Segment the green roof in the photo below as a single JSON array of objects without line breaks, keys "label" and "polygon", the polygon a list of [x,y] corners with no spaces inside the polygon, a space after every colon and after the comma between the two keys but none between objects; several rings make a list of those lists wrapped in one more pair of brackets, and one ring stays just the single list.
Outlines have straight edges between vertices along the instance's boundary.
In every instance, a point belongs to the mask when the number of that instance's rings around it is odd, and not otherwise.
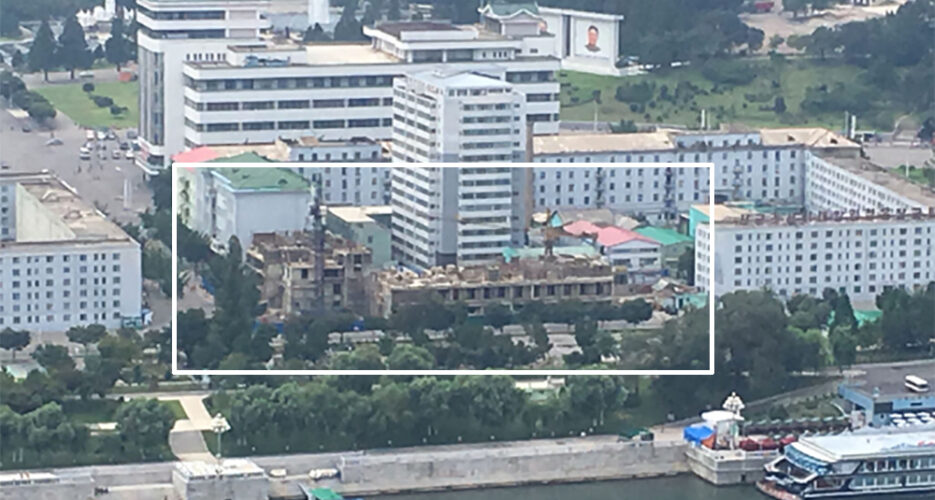
[{"label": "green roof", "polygon": [[634,230],[639,234],[657,241],[665,246],[683,243],[693,243],[693,238],[678,232],[672,229],[653,226],[643,226]]},{"label": "green roof", "polygon": [[267,190],[290,191],[301,191],[310,189],[310,183],[302,176],[292,171],[279,167],[261,168],[220,167],[212,169],[215,173],[227,180],[234,190]]},{"label": "green roof", "polygon": [[209,162],[216,163],[271,163],[271,160],[268,159],[253,152],[247,152],[231,156],[213,159]]},{"label": "green roof", "polygon": [[320,500],[343,500],[343,497],[339,494],[335,492],[329,488],[321,487],[313,489],[309,490],[305,490],[308,496],[309,494],[311,499]]},{"label": "green roof", "polygon": [[521,1],[499,0],[491,0],[488,4],[491,13],[499,17],[509,17],[525,10],[532,15],[539,15],[538,4],[534,1]]},{"label": "green roof", "polygon": [[[508,247],[503,249],[502,253],[507,262],[511,261],[514,258],[523,259],[543,257],[545,251],[545,247],[526,247],[518,248]],[[553,248],[553,254],[557,256],[561,255],[566,256],[593,256],[598,254],[597,250],[592,246],[588,245],[577,245],[573,246],[557,246]]]}]

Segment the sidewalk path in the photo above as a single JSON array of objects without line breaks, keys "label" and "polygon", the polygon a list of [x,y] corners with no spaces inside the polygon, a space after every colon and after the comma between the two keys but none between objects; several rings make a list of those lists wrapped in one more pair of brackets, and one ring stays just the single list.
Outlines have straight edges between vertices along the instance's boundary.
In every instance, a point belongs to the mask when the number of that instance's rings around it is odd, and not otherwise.
[{"label": "sidewalk path", "polygon": [[170,432],[169,445],[175,456],[181,460],[195,460],[213,463],[217,460],[209,450],[201,432],[211,430],[211,417],[204,404],[205,394],[199,395],[165,395],[157,398],[161,401],[178,401],[189,418],[177,420]]}]

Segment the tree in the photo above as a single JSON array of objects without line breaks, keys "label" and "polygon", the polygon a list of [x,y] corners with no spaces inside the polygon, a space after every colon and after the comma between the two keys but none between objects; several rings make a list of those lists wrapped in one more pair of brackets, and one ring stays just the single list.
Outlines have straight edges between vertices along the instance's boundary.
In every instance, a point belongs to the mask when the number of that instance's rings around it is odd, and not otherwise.
[{"label": "tree", "polygon": [[652,304],[641,298],[640,298],[624,302],[620,307],[621,311],[621,318],[631,323],[637,324],[648,320],[652,317],[653,309]]},{"label": "tree", "polygon": [[578,376],[570,378],[567,388],[571,408],[575,411],[592,418],[591,425],[603,426],[606,414],[622,408],[627,396],[627,391],[622,382],[623,378],[606,376]]},{"label": "tree", "polygon": [[[335,355],[331,360],[331,368],[337,370],[385,370],[386,367],[378,350],[373,345],[363,345],[349,352],[342,352]],[[341,375],[336,378],[339,388],[352,390],[361,394],[369,394],[380,377],[373,375]]]},{"label": "tree", "polygon": [[324,31],[322,27],[319,23],[315,23],[315,25],[308,28],[305,32],[303,36],[303,42],[315,42],[328,41],[329,39],[328,35]]},{"label": "tree", "polygon": [[19,38],[21,34],[20,25],[19,27],[20,19],[17,9],[13,8],[13,2],[0,2],[0,36],[11,38]]},{"label": "tree", "polygon": [[124,32],[123,20],[117,16],[112,23],[110,37],[105,43],[105,55],[107,60],[116,66],[117,71],[120,71],[122,65],[130,59],[130,48]]},{"label": "tree", "polygon": [[677,266],[677,276],[685,281],[688,285],[692,286],[694,285],[695,265],[695,253],[693,248],[686,248],[684,252],[679,256]]},{"label": "tree", "polygon": [[829,335],[829,340],[833,357],[837,366],[842,370],[846,367],[851,366],[856,360],[857,344],[852,331],[842,328],[837,328],[833,327]]},{"label": "tree", "polygon": [[88,344],[97,344],[107,333],[105,326],[98,324],[92,324],[85,326],[73,326],[66,331],[66,335],[70,341],[80,344],[85,347],[86,352]]},{"label": "tree", "polygon": [[512,311],[506,306],[502,304],[493,304],[485,308],[485,318],[487,323],[495,329],[498,330],[510,323],[513,317]]},{"label": "tree", "polygon": [[48,344],[38,346],[32,354],[32,358],[50,374],[64,373],[73,371],[75,368],[75,364],[66,347],[60,345]]},{"label": "tree", "polygon": [[769,48],[774,50],[778,48],[786,40],[781,35],[775,34],[770,38],[769,43]]},{"label": "tree", "polygon": [[0,94],[5,98],[10,99],[14,94],[25,91],[26,87],[23,81],[17,77],[12,73],[8,71],[0,72]]},{"label": "tree", "polygon": [[824,60],[827,52],[833,51],[837,45],[837,41],[832,29],[823,26],[816,29],[807,39],[805,49],[807,53],[819,54],[821,60]]},{"label": "tree", "polygon": [[75,15],[71,15],[66,18],[64,23],[63,30],[58,40],[58,49],[56,59],[69,71],[70,79],[75,79],[75,69],[89,67],[92,61],[92,55],[88,49],[83,28],[79,24]]},{"label": "tree", "polygon": [[377,19],[376,14],[372,5],[368,3],[365,9],[364,14],[361,20],[361,26],[368,26],[372,27],[376,23]]},{"label": "tree", "polygon": [[25,63],[25,59],[21,51],[14,48],[10,63],[12,67],[16,68],[20,68]]},{"label": "tree", "polygon": [[55,117],[57,113],[54,107],[47,100],[42,100],[40,101],[35,101],[30,103],[26,110],[30,117],[36,121],[42,123]]},{"label": "tree", "polygon": [[17,352],[29,345],[31,339],[30,332],[23,330],[14,330],[8,327],[1,331],[0,332],[0,348],[11,350],[13,359],[15,361],[16,352]]},{"label": "tree", "polygon": [[435,359],[433,355],[425,348],[408,344],[396,344],[387,359],[386,366],[392,370],[429,370],[434,367]]},{"label": "tree", "polygon": [[115,416],[118,432],[122,441],[138,452],[141,458],[145,458],[149,449],[160,449],[164,447],[175,420],[170,409],[155,399],[133,399],[126,402],[119,407]]},{"label": "tree", "polygon": [[89,94],[95,90],[95,86],[92,82],[88,82],[83,84],[82,85],[82,91]]},{"label": "tree", "polygon": [[798,17],[799,13],[807,10],[809,3],[813,0],[783,0],[783,10],[792,12],[794,18]]},{"label": "tree", "polygon": [[777,114],[782,114],[787,111],[787,107],[783,96],[777,96],[774,102],[773,111]]},{"label": "tree", "polygon": [[338,22],[335,26],[333,36],[335,41],[357,41],[365,39],[362,30],[361,23],[356,19],[355,14],[357,7],[357,0],[347,0],[342,10],[342,14]]},{"label": "tree", "polygon": [[49,25],[47,21],[43,20],[35,34],[34,39],[29,51],[27,59],[30,71],[43,71],[43,80],[48,81],[48,71],[55,67],[55,59],[56,43]]},{"label": "tree", "polygon": [[388,0],[386,16],[388,20],[394,21],[398,21],[401,17],[400,8],[400,4],[399,0]]}]

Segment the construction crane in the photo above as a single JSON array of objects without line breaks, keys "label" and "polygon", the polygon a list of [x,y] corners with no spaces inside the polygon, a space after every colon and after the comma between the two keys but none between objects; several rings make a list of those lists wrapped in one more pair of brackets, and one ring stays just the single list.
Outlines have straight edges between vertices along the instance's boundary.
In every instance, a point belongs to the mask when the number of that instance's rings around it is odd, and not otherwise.
[{"label": "construction crane", "polygon": [[306,219],[305,228],[306,232],[310,233],[313,241],[314,277],[316,286],[315,299],[315,310],[324,311],[324,272],[325,230],[321,203],[322,199],[321,192],[322,192],[321,173],[311,175],[310,186],[311,201]]}]

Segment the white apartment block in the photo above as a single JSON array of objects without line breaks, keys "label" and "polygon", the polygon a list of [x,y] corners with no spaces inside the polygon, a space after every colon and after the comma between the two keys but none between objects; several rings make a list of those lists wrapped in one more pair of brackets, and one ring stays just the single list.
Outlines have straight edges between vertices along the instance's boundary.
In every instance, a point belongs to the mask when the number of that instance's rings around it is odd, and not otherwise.
[{"label": "white apartment block", "polygon": [[[800,206],[805,202],[806,152],[812,151],[835,156],[855,157],[860,153],[858,145],[830,131],[816,128],[793,128],[789,129],[764,129],[746,132],[723,132],[717,131],[689,132],[669,131],[627,134],[575,134],[533,137],[533,157],[535,163],[549,163],[549,169],[536,169],[533,199],[537,209],[582,207],[595,208],[605,207],[632,213],[641,213],[652,220],[673,219],[676,213],[686,211],[694,204],[707,202],[710,185],[713,181],[716,201],[749,200]],[[713,180],[706,165],[690,168],[679,167],[637,166],[614,168],[586,165],[590,163],[657,163],[661,162],[694,163],[713,163]],[[575,164],[563,168],[555,163]]]},{"label": "white apartment block", "polygon": [[269,27],[269,22],[260,15],[270,4],[270,0],[138,0],[136,8],[136,18],[140,26],[137,34],[140,92],[140,122],[139,126],[141,153],[137,157],[137,164],[149,174],[167,166],[170,158],[184,149],[184,104],[182,67],[188,61],[223,61],[227,54],[227,47],[233,43],[242,43],[259,40],[260,31]]},{"label": "white apartment block", "polygon": [[403,165],[407,163],[476,163],[491,162],[510,163],[522,160],[526,141],[525,98],[512,85],[497,79],[470,73],[443,74],[437,71],[398,78],[394,84],[394,108],[392,154],[394,162],[391,181],[393,214],[392,233],[394,258],[419,268],[450,264],[476,264],[496,260],[504,249],[522,240],[525,206],[519,195],[526,170],[507,167],[419,167]]},{"label": "white apartment block", "polygon": [[820,295],[826,287],[847,293],[853,302],[872,303],[876,296],[891,287],[919,288],[935,280],[935,208],[927,212],[915,211],[911,214],[893,215],[822,214],[815,216],[800,215],[785,217],[761,216],[743,216],[739,219],[718,221],[714,226],[715,244],[712,250],[708,224],[699,224],[696,231],[696,268],[695,283],[701,290],[710,292],[709,281],[712,271],[709,266],[710,252],[714,250],[714,294],[718,296],[740,290],[770,289],[784,299],[799,294]]},{"label": "white apartment block", "polygon": [[220,144],[269,143],[280,137],[315,136],[325,140],[343,140],[361,136],[383,141],[391,137],[393,116],[393,80],[398,77],[442,68],[446,71],[470,71],[511,83],[525,95],[527,120],[538,134],[558,133],[559,121],[559,83],[554,79],[560,60],[532,51],[548,37],[541,35],[506,35],[476,26],[459,26],[438,22],[386,22],[364,30],[371,43],[326,43],[299,45],[231,45],[221,61],[187,61],[182,69],[185,81],[184,96],[175,105],[184,106],[185,147]]},{"label": "white apartment block", "polygon": [[244,252],[252,245],[253,236],[258,233],[303,231],[309,226],[309,210],[313,197],[309,183],[302,177],[289,169],[274,167],[264,168],[212,167],[192,167],[177,165],[180,169],[179,188],[180,211],[183,221],[188,227],[209,237],[212,247],[218,251],[226,251],[230,238],[236,236]]},{"label": "white apartment block", "polygon": [[806,199],[806,207],[811,211],[839,211],[843,212],[858,211],[903,211],[935,206],[935,191],[893,175],[871,162],[858,158],[823,157],[809,152],[807,156]]},{"label": "white apartment block", "polygon": [[72,188],[56,177],[48,174],[0,174],[0,196],[6,209],[2,221],[3,236],[0,240],[0,330],[7,327],[32,331],[63,331],[73,326],[97,323],[112,328],[128,325],[139,325],[142,319],[142,285],[140,245],[94,207],[82,200]]}]

